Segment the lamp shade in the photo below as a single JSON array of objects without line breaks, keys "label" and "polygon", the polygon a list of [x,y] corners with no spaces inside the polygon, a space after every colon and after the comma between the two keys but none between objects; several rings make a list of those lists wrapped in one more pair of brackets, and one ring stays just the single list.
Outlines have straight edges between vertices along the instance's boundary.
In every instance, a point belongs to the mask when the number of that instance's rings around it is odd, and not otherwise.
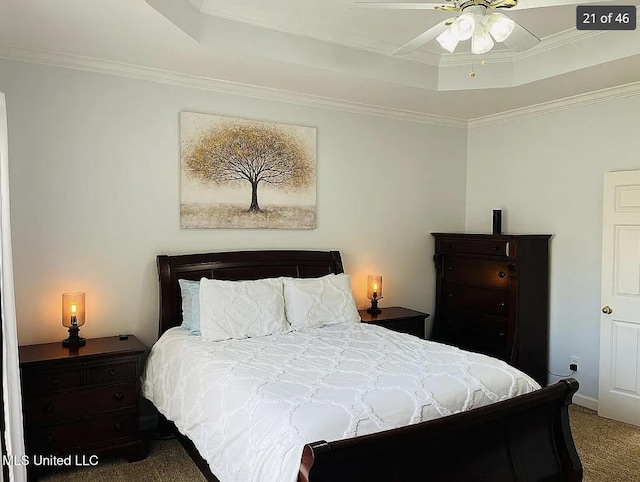
[{"label": "lamp shade", "polygon": [[75,292],[73,293],[62,293],[62,325],[68,328],[83,326],[85,322],[85,292]]},{"label": "lamp shade", "polygon": [[441,46],[445,49],[451,53],[453,53],[458,43],[458,41],[452,33],[450,28],[447,28],[443,33],[439,35],[436,39]]},{"label": "lamp shade", "polygon": [[498,12],[494,12],[484,17],[483,22],[487,30],[497,42],[502,42],[508,38],[515,28],[515,22],[505,15]]},{"label": "lamp shade", "polygon": [[473,54],[483,54],[487,52],[493,48],[494,44],[490,34],[487,31],[485,27],[482,23],[478,23],[472,37],[472,45],[471,49]]},{"label": "lamp shade", "polygon": [[382,275],[368,275],[367,280],[367,297],[370,299],[378,299],[382,298]]},{"label": "lamp shade", "polygon": [[461,41],[469,39],[473,34],[476,22],[474,15],[469,13],[465,13],[456,18],[454,22],[451,25],[451,32],[456,40]]}]

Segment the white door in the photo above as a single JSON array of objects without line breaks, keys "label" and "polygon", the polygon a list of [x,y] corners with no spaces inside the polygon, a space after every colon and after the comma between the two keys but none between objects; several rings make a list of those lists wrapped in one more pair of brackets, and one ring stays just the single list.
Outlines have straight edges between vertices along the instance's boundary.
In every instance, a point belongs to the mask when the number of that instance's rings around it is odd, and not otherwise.
[{"label": "white door", "polygon": [[605,174],[603,208],[603,245],[601,310],[599,396],[598,411],[599,415],[640,426],[640,171],[624,171]]}]

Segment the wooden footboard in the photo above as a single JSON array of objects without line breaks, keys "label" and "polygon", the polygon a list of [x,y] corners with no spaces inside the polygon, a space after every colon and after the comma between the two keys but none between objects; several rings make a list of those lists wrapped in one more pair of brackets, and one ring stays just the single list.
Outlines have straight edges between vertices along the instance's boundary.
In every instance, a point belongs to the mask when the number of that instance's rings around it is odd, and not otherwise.
[{"label": "wooden footboard", "polygon": [[582,481],[582,467],[570,432],[568,408],[579,383],[574,379],[567,379],[532,393],[477,409],[430,421],[370,435],[333,442],[321,441],[305,445],[299,477],[299,482],[324,482],[459,481],[486,481],[490,482],[513,481]]}]

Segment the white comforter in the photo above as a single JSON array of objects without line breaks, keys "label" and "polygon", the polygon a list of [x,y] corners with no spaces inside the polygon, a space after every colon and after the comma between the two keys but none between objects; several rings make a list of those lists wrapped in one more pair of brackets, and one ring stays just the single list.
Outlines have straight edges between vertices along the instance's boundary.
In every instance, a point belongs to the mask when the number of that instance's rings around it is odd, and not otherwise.
[{"label": "white comforter", "polygon": [[148,359],[142,385],[143,394],[193,442],[221,482],[292,482],[296,480],[304,443],[322,440],[329,441],[361,435],[428,420],[484,405],[538,389],[539,385],[529,377],[501,361],[370,325],[357,323],[344,323],[299,332],[248,339],[211,342],[177,327],[167,331],[154,346]]}]

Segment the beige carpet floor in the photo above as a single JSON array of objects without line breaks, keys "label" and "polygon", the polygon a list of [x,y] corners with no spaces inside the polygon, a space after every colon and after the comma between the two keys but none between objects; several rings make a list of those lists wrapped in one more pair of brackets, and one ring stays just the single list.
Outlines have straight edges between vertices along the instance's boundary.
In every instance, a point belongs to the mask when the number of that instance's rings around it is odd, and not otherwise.
[{"label": "beige carpet floor", "polygon": [[158,441],[152,439],[148,441],[149,454],[143,461],[128,463],[126,459],[114,457],[101,460],[97,466],[77,469],[63,469],[43,476],[38,480],[53,482],[130,482],[134,481],[149,482],[207,482],[199,470],[177,440],[173,439]]},{"label": "beige carpet floor", "polygon": [[575,444],[583,465],[585,482],[629,482],[640,481],[640,428],[600,417],[595,412],[573,404],[570,408],[570,421]]},{"label": "beige carpet floor", "polygon": [[[570,419],[575,443],[583,465],[585,482],[629,482],[640,481],[640,428],[598,417],[593,411],[574,405],[570,407]],[[103,459],[97,467],[60,471],[50,474],[40,479],[52,482],[127,482],[131,481],[190,482],[199,482],[205,480],[177,440],[162,441],[149,440],[149,455],[145,460],[129,463],[119,458]]]}]

